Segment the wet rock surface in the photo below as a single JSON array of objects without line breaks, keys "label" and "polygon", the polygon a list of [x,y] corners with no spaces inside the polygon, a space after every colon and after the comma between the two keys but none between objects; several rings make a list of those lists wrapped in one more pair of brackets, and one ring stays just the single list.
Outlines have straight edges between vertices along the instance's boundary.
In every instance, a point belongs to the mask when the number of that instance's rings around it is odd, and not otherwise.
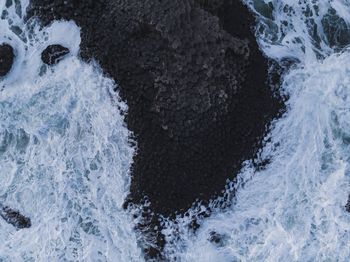
[{"label": "wet rock surface", "polygon": [[45,26],[55,19],[73,19],[82,29],[81,56],[87,60],[95,57],[106,72],[116,79],[123,99],[127,101],[129,107],[127,122],[129,129],[133,131],[138,145],[138,150],[132,172],[131,200],[138,203],[144,196],[148,197],[154,211],[167,215],[185,211],[197,199],[205,201],[219,194],[228,179],[233,179],[240,168],[242,161],[255,156],[269,121],[278,114],[281,104],[267,85],[267,62],[258,49],[251,27],[254,21],[246,8],[238,1],[200,1],[148,0],[144,1],[132,0],[104,1],[63,1],[33,0],[28,14],[38,16]]},{"label": "wet rock surface", "polygon": [[50,45],[43,51],[41,57],[43,62],[48,65],[54,65],[56,64],[63,59],[70,53],[69,49],[60,45]]},{"label": "wet rock surface", "polygon": [[8,74],[9,71],[11,70],[14,60],[15,57],[13,48],[10,45],[6,44],[0,44],[0,77],[3,77]]},{"label": "wet rock surface", "polygon": [[6,206],[7,207],[3,207],[0,211],[0,216],[8,223],[12,225],[18,229],[30,228],[31,226],[31,222],[30,218],[26,217],[23,215],[18,211]]},{"label": "wet rock surface", "polygon": [[[171,217],[175,213],[183,213],[197,200],[205,202],[221,194],[228,179],[233,180],[240,169],[243,161],[254,158],[262,144],[262,138],[266,134],[270,121],[279,115],[283,106],[282,100],[274,94],[268,83],[268,62],[259,50],[251,27],[255,20],[239,0],[217,0],[213,1],[191,0],[136,0],[96,1],[32,0],[29,9],[29,17],[36,15],[45,26],[56,19],[74,20],[81,28],[82,39],[80,55],[87,61],[93,58],[100,63],[105,72],[117,81],[121,96],[129,106],[127,121],[128,128],[134,133],[138,148],[132,169],[132,181],[129,201],[136,204],[142,202],[146,196],[151,204],[151,211],[147,211],[145,216],[152,216],[152,212]],[[150,257],[157,257],[158,250],[153,247],[148,251]],[[160,247],[164,241],[159,234],[155,237]],[[153,217],[149,223],[157,224],[157,219]]]}]

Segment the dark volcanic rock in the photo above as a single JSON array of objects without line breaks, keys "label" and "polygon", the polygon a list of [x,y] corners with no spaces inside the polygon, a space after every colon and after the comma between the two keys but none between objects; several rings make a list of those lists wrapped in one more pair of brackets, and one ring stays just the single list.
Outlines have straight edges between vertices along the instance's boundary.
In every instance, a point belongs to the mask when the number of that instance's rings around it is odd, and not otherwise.
[{"label": "dark volcanic rock", "polygon": [[[138,145],[138,152],[134,160],[130,200],[135,203],[140,203],[145,195],[150,200],[152,211],[166,215],[186,211],[197,198],[205,202],[221,193],[227,180],[234,178],[241,166],[242,161],[253,158],[256,154],[269,122],[276,116],[283,105],[275,96],[267,84],[267,61],[260,52],[250,28],[254,20],[240,1],[149,0],[83,1],[71,1],[31,0],[30,15],[38,15],[45,25],[56,19],[74,19],[82,29],[81,56],[87,60],[95,57],[106,72],[116,79],[119,85],[121,97],[129,104],[127,119],[128,127],[134,132]],[[145,251],[153,258],[158,255],[158,250],[153,247]],[[165,243],[160,234],[154,233],[159,246]],[[157,224],[157,218],[151,216],[150,223]]]},{"label": "dark volcanic rock", "polygon": [[13,64],[14,58],[15,57],[13,48],[9,45],[7,44],[4,44],[0,45],[0,77],[2,77],[6,75],[11,69]]},{"label": "dark volcanic rock", "polygon": [[8,207],[3,207],[0,211],[0,216],[8,223],[12,225],[18,229],[30,228],[31,226],[31,220],[28,218],[19,213],[19,212]]},{"label": "dark volcanic rock", "polygon": [[74,19],[82,29],[81,56],[86,59],[96,58],[107,73],[114,77],[119,84],[121,96],[129,105],[127,120],[128,127],[134,132],[138,145],[138,151],[133,167],[133,176],[131,190],[131,200],[137,203],[147,195],[155,212],[170,215],[176,211],[183,212],[197,199],[206,201],[220,193],[228,179],[233,179],[240,168],[242,161],[254,157],[270,120],[276,116],[281,106],[267,84],[267,61],[260,53],[250,28],[253,19],[246,8],[238,1],[214,1],[215,4],[207,5],[209,1],[179,0],[160,0],[75,1],[68,1],[33,0],[28,15],[37,15],[46,25],[54,19]]},{"label": "dark volcanic rock", "polygon": [[50,45],[43,51],[41,57],[43,62],[48,65],[54,65],[56,64],[66,56],[70,52],[69,49],[60,45]]},{"label": "dark volcanic rock", "polygon": [[132,169],[131,202],[139,204],[146,195],[151,203],[152,211],[168,216],[178,212],[184,212],[197,200],[206,201],[221,194],[228,179],[234,179],[241,167],[242,161],[255,157],[271,120],[277,116],[282,107],[282,102],[275,95],[267,83],[268,62],[260,52],[251,29],[254,19],[239,0],[217,0],[213,1],[195,0],[132,0],[98,1],[32,0],[28,16],[37,15],[45,26],[55,19],[74,19],[82,30],[81,57],[87,60],[94,58],[99,61],[104,71],[117,80],[122,98],[127,101],[129,108],[127,118],[128,128],[133,131],[138,145],[138,150]]}]

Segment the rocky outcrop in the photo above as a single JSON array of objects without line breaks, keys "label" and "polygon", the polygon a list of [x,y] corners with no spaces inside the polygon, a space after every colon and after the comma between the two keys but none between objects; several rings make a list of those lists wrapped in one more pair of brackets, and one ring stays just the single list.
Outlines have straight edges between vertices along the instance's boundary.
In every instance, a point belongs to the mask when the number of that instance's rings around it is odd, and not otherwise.
[{"label": "rocky outcrop", "polygon": [[70,53],[69,49],[60,45],[49,45],[42,53],[41,57],[43,62],[48,65],[55,65]]},{"label": "rocky outcrop", "polygon": [[[271,120],[277,116],[283,106],[281,101],[268,85],[268,62],[260,52],[251,29],[254,19],[239,0],[217,0],[213,1],[193,0],[121,0],[109,1],[105,0],[71,1],[32,0],[29,10],[29,17],[37,15],[45,26],[55,19],[74,20],[81,27],[82,39],[80,56],[85,60],[96,59],[105,71],[117,81],[121,96],[127,103],[129,108],[126,121],[129,129],[133,131],[138,148],[132,169],[132,182],[129,202],[140,203],[147,197],[151,204],[151,212],[159,213],[166,216],[171,216],[175,213],[183,213],[196,201],[206,202],[222,193],[228,179],[232,181],[240,170],[243,160],[255,158]],[[147,253],[152,257],[156,257],[157,251],[152,248]],[[155,237],[162,246],[162,238],[159,234]],[[153,216],[151,223],[157,223]]]},{"label": "rocky outcrop", "polygon": [[8,74],[12,67],[14,61],[14,57],[15,57],[13,48],[9,45],[5,43],[0,45],[0,77],[3,77]]},{"label": "rocky outcrop", "polygon": [[248,11],[239,1],[214,1],[209,6],[208,1],[181,0],[150,0],[84,1],[63,1],[33,0],[29,10],[30,15],[37,15],[45,25],[56,19],[74,19],[82,29],[81,56],[87,60],[94,58],[98,60],[105,72],[115,78],[118,83],[122,98],[127,101],[129,107],[127,122],[129,129],[134,132],[138,147],[132,172],[133,176],[130,199],[137,203],[147,196],[154,211],[167,215],[185,211],[197,199],[206,201],[222,192],[227,179],[233,179],[240,168],[242,161],[254,157],[270,120],[276,116],[281,106],[267,84],[267,61],[259,51],[250,28],[253,20]]}]

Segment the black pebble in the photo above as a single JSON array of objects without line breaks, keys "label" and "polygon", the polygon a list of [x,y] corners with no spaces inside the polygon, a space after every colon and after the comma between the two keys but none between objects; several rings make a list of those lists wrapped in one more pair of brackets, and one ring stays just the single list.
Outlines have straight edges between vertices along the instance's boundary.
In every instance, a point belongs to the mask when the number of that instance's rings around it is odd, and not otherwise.
[{"label": "black pebble", "polygon": [[0,45],[0,77],[2,77],[6,75],[11,69],[14,61],[14,57],[15,57],[13,48],[9,45],[7,44],[4,44]]},{"label": "black pebble", "polygon": [[63,59],[66,55],[70,53],[69,49],[60,45],[50,45],[43,51],[41,57],[43,62],[48,65],[54,65],[56,64]]}]

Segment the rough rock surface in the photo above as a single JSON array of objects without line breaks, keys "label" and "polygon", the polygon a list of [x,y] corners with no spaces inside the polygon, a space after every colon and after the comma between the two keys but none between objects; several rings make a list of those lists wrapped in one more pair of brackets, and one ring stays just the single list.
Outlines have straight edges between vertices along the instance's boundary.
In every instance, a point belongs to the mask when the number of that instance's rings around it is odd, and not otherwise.
[{"label": "rough rock surface", "polygon": [[48,65],[54,65],[56,64],[60,61],[67,55],[70,53],[69,49],[60,45],[49,45],[42,53],[41,57],[43,62]]},{"label": "rough rock surface", "polygon": [[28,16],[37,15],[45,26],[55,19],[73,19],[82,29],[81,56],[85,59],[96,58],[106,72],[116,79],[123,99],[127,101],[129,107],[127,122],[129,129],[133,131],[138,145],[138,153],[135,157],[130,199],[134,202],[140,202],[146,195],[151,203],[153,211],[167,215],[187,210],[196,199],[206,201],[223,191],[227,179],[233,179],[240,168],[243,160],[250,159],[255,156],[270,120],[278,114],[281,104],[267,85],[267,61],[259,51],[250,27],[253,19],[246,8],[238,1],[150,0],[141,1],[137,0],[96,1],[32,0]]},{"label": "rough rock surface", "polygon": [[11,69],[13,64],[14,58],[15,57],[13,48],[10,45],[6,44],[1,44],[0,47],[0,77],[2,77],[6,75]]},{"label": "rough rock surface", "polygon": [[[278,115],[283,106],[280,98],[276,97],[267,83],[268,62],[260,52],[251,28],[255,20],[239,0],[142,0],[89,0],[85,1],[71,0],[32,0],[29,9],[29,17],[38,16],[45,26],[55,19],[73,20],[81,27],[82,39],[80,56],[87,61],[93,58],[98,61],[106,73],[113,77],[119,85],[120,95],[128,104],[127,126],[133,131],[138,147],[132,170],[132,180],[130,202],[141,203],[146,195],[151,204],[151,210],[169,217],[176,212],[184,213],[197,199],[205,202],[214,197],[221,194],[228,179],[234,179],[244,160],[254,158],[261,145],[262,138],[266,132],[270,121]],[[147,251],[149,256],[156,257],[158,251],[152,248]],[[162,246],[162,236],[156,233],[157,244]],[[151,224],[157,223],[157,219],[153,217]]]}]

